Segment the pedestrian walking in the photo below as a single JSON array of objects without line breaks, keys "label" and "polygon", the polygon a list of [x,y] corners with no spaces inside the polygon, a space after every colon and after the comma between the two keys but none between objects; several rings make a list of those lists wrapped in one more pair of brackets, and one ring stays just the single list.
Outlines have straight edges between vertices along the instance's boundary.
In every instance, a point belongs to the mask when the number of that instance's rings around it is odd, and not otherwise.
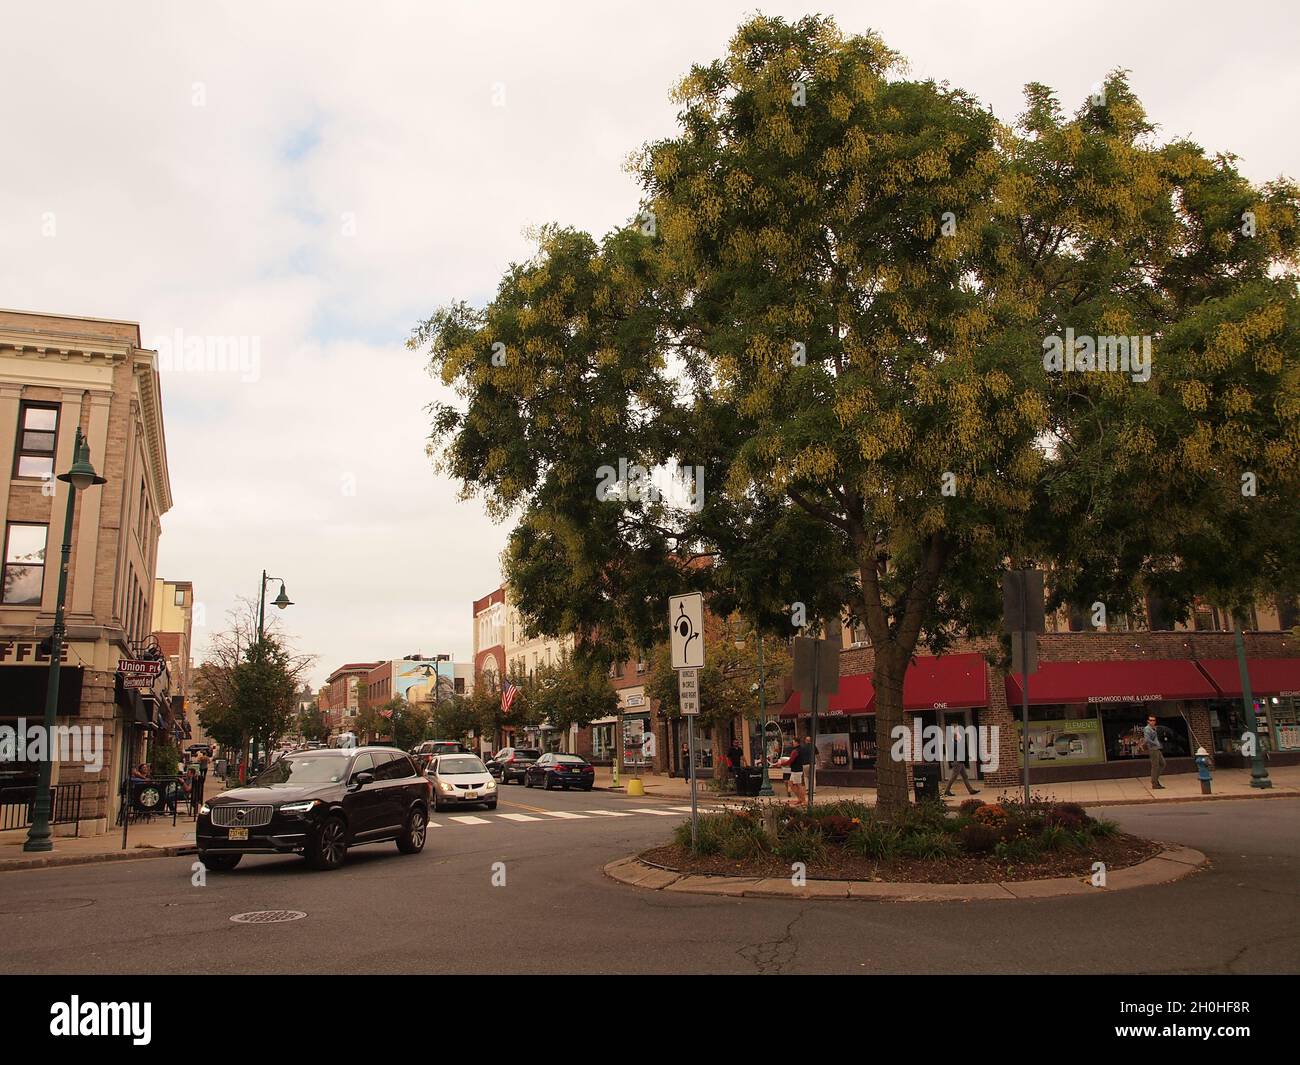
[{"label": "pedestrian walking", "polygon": [[946,782],[944,796],[953,796],[952,788],[959,775],[970,795],[978,794],[980,789],[973,788],[967,772],[967,765],[964,759],[954,756],[951,761],[949,774]]},{"label": "pedestrian walking", "polygon": [[1160,782],[1160,776],[1165,767],[1165,758],[1163,754],[1163,748],[1157,728],[1157,717],[1149,714],[1146,725],[1142,731],[1143,739],[1150,755],[1151,775],[1151,786],[1153,790],[1164,790],[1164,786]]},{"label": "pedestrian walking", "polygon": [[800,803],[807,803],[807,794],[805,784],[805,774],[811,775],[812,767],[812,745],[811,736],[805,736],[802,744],[796,746],[791,753],[789,763],[790,774],[787,783],[787,792]]}]

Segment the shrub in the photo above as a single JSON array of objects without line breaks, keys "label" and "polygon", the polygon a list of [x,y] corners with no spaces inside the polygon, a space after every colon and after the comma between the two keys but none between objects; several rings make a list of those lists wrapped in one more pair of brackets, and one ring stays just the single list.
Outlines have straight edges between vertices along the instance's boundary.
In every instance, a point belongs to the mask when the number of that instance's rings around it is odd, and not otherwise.
[{"label": "shrub", "polygon": [[1084,827],[1091,820],[1080,805],[1073,803],[1056,803],[1045,812],[1044,819],[1045,823],[1050,826],[1057,826],[1072,831]]},{"label": "shrub", "polygon": [[1048,825],[1042,829],[1037,838],[1039,847],[1044,851],[1057,851],[1074,845],[1073,833],[1062,825]]},{"label": "shrub", "polygon": [[976,823],[970,823],[963,827],[959,834],[959,840],[964,852],[971,854],[986,854],[992,851],[999,842],[998,832],[992,827]]},{"label": "shrub", "polygon": [[727,814],[707,814],[699,817],[696,844],[692,846],[691,820],[684,821],[674,829],[674,842],[685,850],[699,856],[707,856],[719,853],[722,849],[728,832],[723,823],[731,817]]},{"label": "shrub", "polygon": [[873,820],[864,822],[851,832],[846,842],[847,849],[868,858],[883,861],[889,860],[896,856],[903,834],[894,826]]},{"label": "shrub", "polygon": [[999,803],[985,805],[974,811],[974,819],[981,824],[991,826],[998,826],[1006,824],[1008,820],[1008,812],[1004,806]]},{"label": "shrub", "polygon": [[899,847],[899,855],[919,859],[934,860],[956,857],[959,853],[959,846],[952,837],[941,830],[930,830],[911,834],[904,838]]},{"label": "shrub", "polygon": [[841,842],[861,823],[854,819],[838,815],[834,815],[821,818],[816,825],[826,838],[836,842]]},{"label": "shrub", "polygon": [[1117,823],[1103,818],[1089,818],[1084,828],[1090,835],[1104,838],[1114,836],[1119,830]]},{"label": "shrub", "polygon": [[1009,841],[1003,841],[996,844],[994,850],[995,856],[1004,861],[1026,864],[1036,862],[1041,856],[1040,849],[1036,841],[1028,838],[1022,838]]},{"label": "shrub", "polygon": [[788,861],[799,861],[809,864],[825,860],[827,853],[827,845],[820,831],[806,826],[799,826],[783,834],[776,844],[776,853],[782,858]]},{"label": "shrub", "polygon": [[983,799],[969,798],[960,803],[959,810],[962,815],[971,816],[980,808],[986,805]]}]

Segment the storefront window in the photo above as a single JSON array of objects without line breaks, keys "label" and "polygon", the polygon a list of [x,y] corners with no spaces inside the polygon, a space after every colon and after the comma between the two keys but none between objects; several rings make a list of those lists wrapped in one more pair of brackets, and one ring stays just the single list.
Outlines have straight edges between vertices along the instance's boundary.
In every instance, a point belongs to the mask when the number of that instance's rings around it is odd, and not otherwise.
[{"label": "storefront window", "polygon": [[868,769],[875,768],[877,755],[876,726],[876,719],[874,715],[856,715],[850,718],[850,745],[851,767],[855,769]]},{"label": "storefront window", "polygon": [[1142,730],[1151,714],[1157,716],[1157,728],[1166,757],[1188,757],[1193,751],[1185,718],[1169,703],[1148,704],[1100,704],[1098,708],[1102,724],[1107,759],[1114,760],[1150,757],[1142,738]]}]

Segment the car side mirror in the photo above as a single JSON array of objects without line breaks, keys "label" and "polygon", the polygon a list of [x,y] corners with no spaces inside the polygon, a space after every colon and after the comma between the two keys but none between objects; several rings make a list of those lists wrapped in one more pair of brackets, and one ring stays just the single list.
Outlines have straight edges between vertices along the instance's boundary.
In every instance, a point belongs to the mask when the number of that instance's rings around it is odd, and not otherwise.
[{"label": "car side mirror", "polygon": [[361,771],[354,774],[351,779],[350,784],[354,787],[359,788],[374,782],[375,776],[371,771]]}]

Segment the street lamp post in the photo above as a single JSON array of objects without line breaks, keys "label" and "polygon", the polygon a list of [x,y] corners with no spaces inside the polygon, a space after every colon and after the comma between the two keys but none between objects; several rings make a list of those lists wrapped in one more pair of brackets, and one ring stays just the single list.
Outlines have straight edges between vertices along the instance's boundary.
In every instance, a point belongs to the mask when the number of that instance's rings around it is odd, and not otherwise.
[{"label": "street lamp post", "polygon": [[89,448],[79,426],[75,432],[72,468],[57,477],[69,485],[62,546],[54,625],[50,645],[50,662],[43,724],[46,742],[46,757],[39,764],[31,825],[23,849],[27,852],[47,852],[53,849],[50,828],[51,801],[50,786],[54,750],[52,745],[60,682],[60,661],[65,630],[64,613],[76,492],[106,483],[106,479],[97,475],[90,461]]},{"label": "street lamp post", "polygon": [[[259,594],[259,610],[257,636],[259,655],[264,637],[265,611],[266,601],[266,586],[270,581],[279,580],[281,584],[279,594],[271,604],[282,610],[294,604],[287,596],[283,579],[278,577],[268,576],[267,570],[262,570],[261,583]],[[250,758],[250,768],[257,755],[257,739],[255,735],[252,739]]]}]

